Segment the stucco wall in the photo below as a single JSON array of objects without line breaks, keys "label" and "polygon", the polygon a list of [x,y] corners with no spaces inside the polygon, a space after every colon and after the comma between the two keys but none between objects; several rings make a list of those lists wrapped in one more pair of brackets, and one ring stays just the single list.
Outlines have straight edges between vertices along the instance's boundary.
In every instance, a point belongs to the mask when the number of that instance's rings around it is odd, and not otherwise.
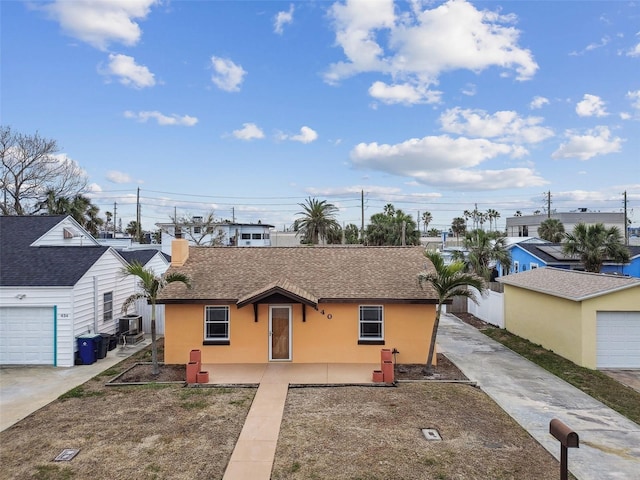
[{"label": "stucco wall", "polygon": [[597,335],[597,311],[640,311],[640,287],[607,294],[579,302],[569,300],[508,285],[505,285],[505,328],[509,331],[555,352],[579,365],[592,369],[596,369]]},{"label": "stucco wall", "polygon": [[[319,310],[324,310],[324,314],[309,307],[306,310],[306,322],[302,322],[302,306],[294,303],[292,317],[292,363],[379,363],[381,348],[396,348],[400,352],[397,357],[398,363],[425,363],[435,312],[435,305],[385,305],[384,310],[384,331],[385,345],[358,345],[358,304],[322,304]],[[203,363],[268,363],[268,342],[269,310],[267,305],[259,305],[259,321],[254,323],[254,313],[251,305],[238,309],[234,305],[230,305],[230,345],[203,345],[204,321],[204,305],[169,305],[165,306],[165,363],[188,363],[190,349],[201,349]]]},{"label": "stucco wall", "polygon": [[505,328],[512,333],[527,339],[559,354],[577,364],[582,364],[583,354],[583,332],[581,316],[582,312],[580,303],[508,285],[505,285],[504,301],[505,311]]}]

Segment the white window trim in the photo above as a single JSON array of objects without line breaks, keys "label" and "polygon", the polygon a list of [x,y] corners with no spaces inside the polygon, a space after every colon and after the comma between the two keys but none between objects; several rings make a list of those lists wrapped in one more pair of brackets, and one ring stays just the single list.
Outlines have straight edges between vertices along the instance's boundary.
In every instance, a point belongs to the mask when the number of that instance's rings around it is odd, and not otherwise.
[{"label": "white window trim", "polygon": [[514,273],[518,273],[520,272],[520,268],[519,261],[514,261],[513,264],[513,271]]},{"label": "white window trim", "polygon": [[[358,337],[359,341],[384,341],[384,305],[360,305],[358,310],[359,314],[358,323]],[[363,323],[380,323],[381,325],[380,332],[381,330],[381,336],[377,337],[362,336],[362,331],[361,327]],[[380,309],[380,322],[370,322],[372,321],[363,322],[362,318],[362,314],[363,308],[376,308]]]},{"label": "white window trim", "polygon": [[534,262],[531,262],[530,265],[530,270],[536,269],[539,268],[539,264]]},{"label": "white window trim", "polygon": [[[229,306],[223,305],[207,305],[204,309],[204,323],[203,321],[204,330],[203,334],[205,342],[230,342],[230,330],[231,326],[230,317],[230,310]],[[211,323],[227,323],[227,337],[207,337],[207,325]],[[207,313],[208,309],[222,309],[226,310],[226,322],[218,321],[207,321]]]},{"label": "white window trim", "polygon": [[[103,322],[113,321],[113,306],[114,298],[113,291],[111,291],[103,293]],[[105,297],[110,293],[111,297],[110,301],[105,301]],[[110,309],[107,309],[107,304],[110,303],[111,307]]]}]

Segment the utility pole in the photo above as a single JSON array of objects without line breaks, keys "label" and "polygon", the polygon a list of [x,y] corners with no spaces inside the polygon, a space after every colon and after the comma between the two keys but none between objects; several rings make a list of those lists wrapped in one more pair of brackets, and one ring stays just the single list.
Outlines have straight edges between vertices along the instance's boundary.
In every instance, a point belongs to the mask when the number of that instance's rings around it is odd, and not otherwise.
[{"label": "utility pole", "polygon": [[417,229],[419,233],[420,231],[420,211],[417,211]]},{"label": "utility pole", "polygon": [[402,224],[402,237],[401,242],[402,246],[406,246],[406,221],[403,221]]},{"label": "utility pole", "polygon": [[364,237],[364,192],[365,191],[361,190],[361,239],[365,238]]},{"label": "utility pole", "polygon": [[624,227],[625,245],[629,246],[629,231],[628,227],[627,206],[627,192],[625,191],[623,192],[624,212]]},{"label": "utility pole", "polygon": [[232,207],[232,223],[236,224],[235,223],[235,207]]},{"label": "utility pole", "polygon": [[547,193],[547,218],[550,219],[551,217],[551,194],[550,189]]},{"label": "utility pole", "polygon": [[136,216],[137,230],[136,232],[137,240],[140,244],[141,242],[141,228],[140,221],[141,223],[140,201],[140,189],[138,186],[137,191],[137,203]]},{"label": "utility pole", "polygon": [[115,240],[116,236],[116,228],[117,222],[116,224],[117,216],[117,204],[118,203],[114,202],[113,213],[113,222],[114,220],[113,227],[113,237]]}]

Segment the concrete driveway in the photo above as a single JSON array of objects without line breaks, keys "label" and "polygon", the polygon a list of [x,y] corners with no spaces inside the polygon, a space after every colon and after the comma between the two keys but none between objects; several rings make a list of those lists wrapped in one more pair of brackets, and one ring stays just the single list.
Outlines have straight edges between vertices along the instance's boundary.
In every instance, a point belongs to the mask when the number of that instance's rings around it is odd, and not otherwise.
[{"label": "concrete driveway", "polygon": [[622,384],[640,392],[640,369],[602,369],[601,372],[604,373]]},{"label": "concrete driveway", "polygon": [[146,339],[134,345],[120,346],[113,350],[108,352],[106,357],[90,365],[83,365],[66,368],[60,367],[38,366],[12,366],[0,368],[0,431],[4,430],[27,416],[58,398],[62,394],[84,383],[98,374],[106,370],[150,344],[150,339]]},{"label": "concrete driveway", "polygon": [[549,434],[549,423],[556,417],[579,434],[579,448],[571,448],[568,455],[569,470],[580,480],[603,480],[638,479],[640,470],[640,426],[574,387],[519,355],[448,313],[442,317],[437,338],[441,351],[500,406],[557,459],[560,454],[560,443]]}]

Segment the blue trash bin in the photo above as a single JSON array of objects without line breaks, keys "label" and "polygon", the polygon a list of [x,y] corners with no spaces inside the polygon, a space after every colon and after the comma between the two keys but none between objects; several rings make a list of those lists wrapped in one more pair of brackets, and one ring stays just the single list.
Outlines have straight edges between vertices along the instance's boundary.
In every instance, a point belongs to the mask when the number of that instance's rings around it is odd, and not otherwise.
[{"label": "blue trash bin", "polygon": [[77,338],[78,346],[78,351],[81,362],[84,365],[88,365],[92,364],[96,362],[97,352],[97,338],[101,337],[91,334],[85,334],[87,335],[82,335]]}]

